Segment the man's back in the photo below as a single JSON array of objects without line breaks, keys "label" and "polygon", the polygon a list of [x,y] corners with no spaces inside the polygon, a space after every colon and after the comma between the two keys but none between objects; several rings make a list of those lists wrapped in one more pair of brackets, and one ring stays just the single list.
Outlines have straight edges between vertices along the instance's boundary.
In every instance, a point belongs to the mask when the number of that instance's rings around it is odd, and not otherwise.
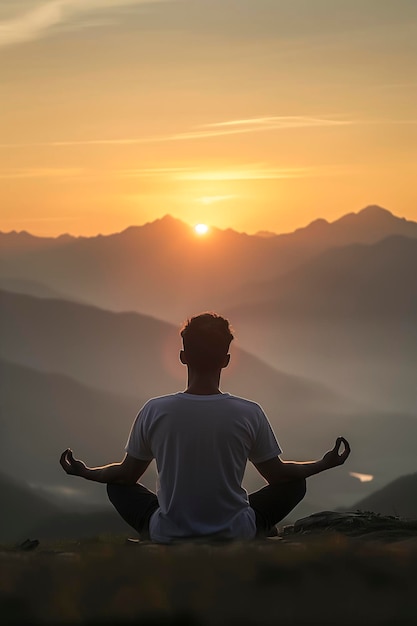
[{"label": "man's back", "polygon": [[255,534],[255,515],[249,505],[246,491],[241,487],[247,460],[261,462],[278,455],[281,451],[267,419],[260,406],[253,402],[227,394],[200,395],[185,393],[178,393],[150,400],[143,408],[133,426],[126,449],[128,454],[143,460],[156,459],[159,477],[158,497],[159,507],[150,521],[150,532],[152,539],[161,542],[192,536],[211,535],[219,533],[230,538],[252,538]]}]

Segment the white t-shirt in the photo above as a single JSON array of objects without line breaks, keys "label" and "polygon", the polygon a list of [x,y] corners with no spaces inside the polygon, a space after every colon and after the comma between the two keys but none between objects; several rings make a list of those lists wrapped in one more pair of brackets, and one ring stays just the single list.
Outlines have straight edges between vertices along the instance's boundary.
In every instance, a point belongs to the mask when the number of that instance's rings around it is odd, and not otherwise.
[{"label": "white t-shirt", "polygon": [[267,418],[261,407],[254,402],[228,394],[197,395],[180,392],[149,400],[140,411],[132,427],[126,447],[127,454],[142,460],[156,460],[158,475],[157,492],[159,507],[150,519],[150,536],[153,541],[163,543],[182,538],[211,535],[218,533],[227,538],[250,539],[256,535],[255,514],[249,505],[247,491],[241,486],[247,460],[257,463],[266,461],[279,455],[281,450]]}]

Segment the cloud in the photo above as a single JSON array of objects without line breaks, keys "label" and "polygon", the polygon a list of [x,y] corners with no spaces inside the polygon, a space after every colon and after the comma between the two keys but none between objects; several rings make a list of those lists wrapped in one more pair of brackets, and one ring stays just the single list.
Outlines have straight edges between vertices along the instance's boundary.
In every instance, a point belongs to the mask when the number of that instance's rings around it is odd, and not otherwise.
[{"label": "cloud", "polygon": [[263,180],[283,178],[299,178],[311,175],[313,168],[283,168],[271,167],[264,165],[252,165],[239,167],[231,169],[208,171],[198,170],[191,170],[173,175],[177,180],[188,181],[203,181],[201,182],[252,180]]},{"label": "cloud", "polygon": [[[11,18],[0,22],[0,46],[12,45],[39,38],[52,28],[68,22],[74,22],[81,14],[90,13],[96,10],[100,11],[106,8],[155,3],[162,0],[47,0],[49,1],[37,2],[36,6],[24,12],[19,12]],[[80,22],[81,28],[84,23]]]},{"label": "cloud", "polygon": [[160,139],[167,141],[189,140],[248,133],[299,128],[349,125],[355,123],[350,120],[339,120],[330,118],[301,116],[267,116],[263,117],[230,120],[203,125],[195,130],[188,132],[173,134]]},{"label": "cloud", "polygon": [[196,200],[201,203],[206,205],[210,205],[214,203],[226,201],[232,199],[234,199],[238,197],[237,195],[228,194],[228,195],[206,196],[201,197]]},{"label": "cloud", "polygon": [[242,119],[229,120],[202,125],[189,131],[149,137],[103,139],[69,140],[60,140],[48,142],[40,142],[12,144],[0,144],[0,148],[54,147],[94,146],[147,144],[204,139],[210,139],[216,137],[249,133],[256,133],[268,131],[275,131],[307,128],[336,127],[358,125],[417,125],[417,120],[411,119],[406,120],[372,119],[368,120],[352,119],[336,119],[330,116],[326,117],[294,116],[271,116]]},{"label": "cloud", "polygon": [[0,170],[0,179],[49,178],[70,178],[82,175],[86,171],[78,168],[15,168],[17,169]]},{"label": "cloud", "polygon": [[256,128],[261,129],[263,126],[269,129],[272,125],[275,128],[288,128],[304,126],[328,126],[343,125],[351,123],[350,121],[333,119],[326,117],[296,116],[265,116],[261,117],[239,119],[213,123],[205,125],[206,127],[213,128],[231,127],[250,128]]},{"label": "cloud", "polygon": [[[230,168],[211,170],[206,170],[199,168],[175,167],[171,168],[167,167],[163,168],[142,168],[127,170],[121,170],[118,174],[125,177],[134,178],[149,178],[160,177],[169,178],[174,181],[189,182],[208,182],[231,181],[260,180],[284,179],[293,178],[302,178],[317,175],[330,175],[341,172],[336,168],[328,167],[324,168],[312,167],[306,167],[302,168],[294,167],[289,168],[279,167],[274,167],[264,163],[256,163],[254,164],[240,165]],[[218,201],[231,198],[229,196],[212,196]],[[211,198],[210,195],[204,198]],[[198,200],[203,201],[203,197]]]},{"label": "cloud", "polygon": [[67,140],[37,143],[19,144],[0,144],[0,148],[13,148],[33,146],[68,147],[77,146],[122,145],[157,143],[203,139],[209,139],[215,137],[249,133],[254,133],[275,130],[282,130],[298,128],[326,127],[344,126],[359,123],[353,120],[339,120],[328,118],[319,118],[303,116],[277,116],[269,117],[229,120],[208,124],[183,132],[157,136],[133,138],[95,139],[78,140],[74,141]]},{"label": "cloud", "polygon": [[[133,178],[162,179],[179,182],[220,182],[262,180],[272,180],[296,178],[304,178],[314,176],[329,176],[345,174],[346,170],[336,166],[306,167],[279,167],[271,166],[265,163],[239,165],[222,169],[208,170],[192,167],[150,167],[120,170],[107,170],[105,175],[120,178]],[[0,170],[0,179],[27,179],[52,178],[66,180],[73,178],[100,178],[104,171],[95,169],[59,168],[17,168],[6,170]],[[197,198],[198,202],[209,204],[226,200],[236,197],[231,195],[223,195],[219,196],[205,196]]]}]

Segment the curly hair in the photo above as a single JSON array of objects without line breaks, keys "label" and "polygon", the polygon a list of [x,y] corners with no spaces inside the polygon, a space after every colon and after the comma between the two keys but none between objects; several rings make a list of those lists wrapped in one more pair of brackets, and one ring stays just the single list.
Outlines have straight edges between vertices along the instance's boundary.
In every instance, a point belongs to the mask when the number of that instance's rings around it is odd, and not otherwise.
[{"label": "curly hair", "polygon": [[230,344],[234,337],[231,331],[229,321],[225,318],[213,312],[206,312],[193,317],[187,320],[180,333],[183,341],[184,349],[189,365],[198,371],[209,371],[223,366],[224,360],[229,350]]}]

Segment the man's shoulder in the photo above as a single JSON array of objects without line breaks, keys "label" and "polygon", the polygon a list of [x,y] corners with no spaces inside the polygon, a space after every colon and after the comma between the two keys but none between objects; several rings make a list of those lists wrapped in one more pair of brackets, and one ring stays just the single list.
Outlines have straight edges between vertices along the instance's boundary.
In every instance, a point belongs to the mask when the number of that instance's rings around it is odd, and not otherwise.
[{"label": "man's shoulder", "polygon": [[162,406],[174,402],[178,399],[179,393],[172,393],[169,394],[153,397],[147,400],[145,404],[143,405],[143,409],[149,409]]},{"label": "man's shoulder", "polygon": [[236,405],[246,410],[256,413],[264,413],[262,406],[257,402],[253,400],[243,397],[235,395],[228,394],[229,399]]}]

